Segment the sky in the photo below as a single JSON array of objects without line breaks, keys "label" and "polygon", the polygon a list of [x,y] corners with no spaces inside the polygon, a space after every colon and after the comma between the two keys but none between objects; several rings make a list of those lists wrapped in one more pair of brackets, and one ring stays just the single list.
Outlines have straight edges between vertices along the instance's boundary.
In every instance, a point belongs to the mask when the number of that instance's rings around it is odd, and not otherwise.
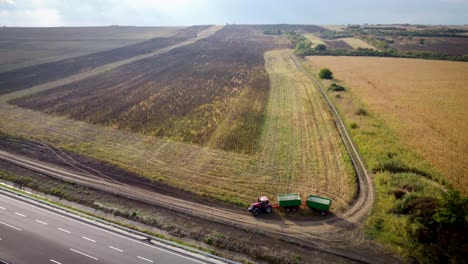
[{"label": "sky", "polygon": [[177,26],[211,24],[277,24],[281,23],[296,24],[384,24],[399,23],[422,24],[468,24],[468,0],[291,0],[139,0],[0,0],[0,26],[44,27],[65,26],[97,26],[120,25],[151,26]]}]

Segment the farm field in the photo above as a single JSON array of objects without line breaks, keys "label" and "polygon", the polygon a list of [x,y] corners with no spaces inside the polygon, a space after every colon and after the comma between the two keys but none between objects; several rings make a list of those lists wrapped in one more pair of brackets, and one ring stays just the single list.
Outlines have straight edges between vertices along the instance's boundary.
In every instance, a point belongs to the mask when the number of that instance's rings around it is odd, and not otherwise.
[{"label": "farm field", "polygon": [[265,53],[266,66],[271,79],[271,87],[262,140],[262,149],[259,162],[269,164],[283,169],[283,180],[295,190],[302,194],[309,193],[314,193],[325,196],[340,197],[342,206],[352,199],[356,192],[354,172],[350,164],[343,161],[348,158],[331,115],[319,91],[310,80],[308,76],[299,70],[293,59],[293,53],[289,50],[276,50]]},{"label": "farm field", "polygon": [[323,39],[314,35],[314,34],[313,34],[308,33],[303,35],[312,42],[312,47],[314,47],[318,45],[319,44],[323,44],[327,46],[327,48],[332,49],[349,49],[358,48],[354,46],[358,45],[357,44],[361,45],[363,44],[356,41],[353,41],[353,45],[347,41],[343,40],[345,39],[329,40]]},{"label": "farm field", "polygon": [[374,47],[362,40],[357,38],[341,38],[341,40],[345,42],[349,45],[354,49],[361,48],[375,49]]},{"label": "farm field", "polygon": [[49,114],[60,115],[75,119],[159,137],[166,137],[173,140],[247,153],[254,153],[258,146],[258,142],[269,85],[268,77],[263,67],[264,62],[263,53],[267,50],[285,46],[275,44],[275,36],[266,36],[248,27],[236,26],[227,26],[210,37],[166,53],[134,62],[93,77],[12,101],[19,106],[42,111]]},{"label": "farm field", "polygon": [[[468,38],[454,37],[415,37],[411,38],[407,37],[393,37],[394,44],[391,44],[390,46],[400,51],[415,50],[437,52],[455,55],[461,55],[468,54]],[[423,44],[420,43],[421,39],[425,43]]]},{"label": "farm field", "polygon": [[[369,112],[381,117],[403,142],[429,162],[456,188],[466,193],[468,184],[466,177],[468,170],[465,153],[468,149],[468,125],[465,121],[467,112],[466,101],[468,94],[466,87],[468,72],[468,63],[389,58],[339,57],[328,57],[307,57],[307,63],[311,68],[318,69],[328,66],[334,73],[335,77],[368,107]],[[356,117],[357,119],[366,117]]]},{"label": "farm field", "polygon": [[28,67],[0,73],[0,94],[7,93],[31,87],[37,85],[53,81],[75,74],[86,71],[107,64],[139,55],[149,54],[156,50],[183,42],[195,36],[202,31],[208,29],[210,26],[194,26],[181,29],[170,36],[166,37],[157,37],[134,44],[106,51],[91,54],[48,63],[36,65]]},{"label": "farm field", "polygon": [[0,30],[0,72],[2,72],[44,63],[61,60],[125,46],[153,38],[167,36],[182,28],[179,27],[77,27],[69,28],[65,27],[57,28],[18,28],[2,27]]},{"label": "farm field", "polygon": [[[95,77],[57,88],[50,87],[34,95],[35,88],[20,91],[21,95],[32,93],[26,97],[14,99],[15,103],[26,106],[41,104],[41,112],[18,107],[7,103],[0,97],[1,112],[0,125],[2,132],[34,138],[66,149],[97,158],[157,181],[161,181],[181,189],[227,202],[245,205],[261,193],[274,197],[279,193],[290,192],[300,192],[304,197],[312,193],[329,197],[334,200],[333,209],[337,213],[345,210],[356,192],[356,184],[353,173],[331,117],[322,101],[321,96],[305,74],[301,73],[291,58],[293,51],[285,50],[263,53],[269,49],[278,48],[285,44],[275,44],[277,36],[266,36],[248,27],[229,26],[198,42],[152,57],[130,63],[98,76],[105,76],[106,83]],[[202,143],[195,141],[185,143],[177,137],[132,130],[130,126],[119,126],[108,123],[76,118],[71,115],[80,112],[78,106],[82,97],[93,103],[86,114],[104,113],[102,106],[114,107],[87,92],[87,85],[73,86],[79,84],[89,84],[87,80],[93,80],[99,89],[115,91],[116,95],[109,99],[119,103],[131,110],[124,120],[138,125],[151,123],[147,116],[142,117],[136,114],[148,112],[157,104],[160,109],[177,104],[177,100],[167,101],[168,96],[181,100],[196,103],[203,99],[201,106],[188,106],[202,111],[200,122],[205,120],[205,114],[222,113],[218,119],[207,118],[216,128],[209,139]],[[132,96],[125,99],[125,88],[111,82],[124,73],[135,73],[140,72],[139,79],[133,81],[153,92],[155,96],[145,93],[144,98],[154,100],[141,103]],[[203,87],[218,97],[213,99],[200,92],[190,98],[184,97],[184,89],[189,89],[189,84],[184,82],[171,72],[174,68],[200,81],[191,83],[199,92]],[[67,102],[70,112],[47,112],[48,105],[60,110],[62,100]],[[230,135],[242,135],[243,131],[247,131],[242,141],[230,141]],[[197,120],[198,115],[188,115],[180,120]],[[192,70],[192,62],[202,66],[199,72]],[[241,47],[249,56],[241,56],[235,46]],[[226,72],[230,74],[224,79],[213,78]],[[234,147],[223,145],[218,142],[234,142]],[[166,120],[176,119],[181,116],[166,115]],[[158,77],[153,80],[143,78],[145,74]],[[251,105],[255,108],[238,108],[239,105]],[[216,104],[209,100],[220,100],[221,96],[227,97]],[[196,126],[191,126],[191,133],[196,132]],[[161,86],[155,85],[155,80],[161,81]],[[14,98],[14,93],[2,97]],[[106,93],[96,93],[104,99]],[[231,108],[224,111],[219,105]],[[214,87],[223,87],[222,91],[217,91]],[[178,56],[185,57],[182,64]],[[174,87],[175,93],[166,86]],[[248,125],[247,129],[237,124]],[[284,43],[283,39],[278,39],[278,43]],[[182,123],[185,128],[188,123]]]}]

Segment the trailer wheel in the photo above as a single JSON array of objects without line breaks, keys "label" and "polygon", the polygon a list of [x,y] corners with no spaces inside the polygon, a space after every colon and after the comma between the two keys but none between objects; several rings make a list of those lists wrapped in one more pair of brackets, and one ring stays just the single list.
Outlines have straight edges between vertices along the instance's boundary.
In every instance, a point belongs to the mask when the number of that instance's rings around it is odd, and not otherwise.
[{"label": "trailer wheel", "polygon": [[260,211],[258,208],[255,208],[252,212],[254,216],[256,216],[260,215],[261,212]]},{"label": "trailer wheel", "polygon": [[296,212],[297,211],[299,207],[296,206],[291,209],[292,212]]},{"label": "trailer wheel", "polygon": [[266,213],[268,213],[268,214],[272,212],[272,207],[271,206],[267,206],[265,209]]},{"label": "trailer wheel", "polygon": [[328,215],[328,211],[326,210],[322,210],[321,213],[322,216],[324,216]]}]

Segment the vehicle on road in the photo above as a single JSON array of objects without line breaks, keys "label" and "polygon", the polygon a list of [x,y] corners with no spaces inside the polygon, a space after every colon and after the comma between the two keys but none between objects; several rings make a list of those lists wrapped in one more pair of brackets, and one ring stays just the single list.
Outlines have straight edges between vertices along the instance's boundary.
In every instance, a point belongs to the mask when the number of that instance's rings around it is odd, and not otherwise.
[{"label": "vehicle on road", "polygon": [[273,208],[269,201],[268,197],[266,196],[260,196],[257,202],[252,204],[251,205],[248,209],[254,216],[257,216],[261,214],[261,213],[268,214],[272,212],[273,210]]}]

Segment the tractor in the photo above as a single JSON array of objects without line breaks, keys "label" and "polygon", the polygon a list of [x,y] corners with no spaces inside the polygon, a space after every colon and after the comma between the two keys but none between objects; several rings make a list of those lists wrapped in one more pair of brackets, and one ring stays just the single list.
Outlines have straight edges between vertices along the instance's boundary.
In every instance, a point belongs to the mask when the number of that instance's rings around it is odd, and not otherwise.
[{"label": "tractor", "polygon": [[268,197],[264,196],[260,196],[262,197],[259,197],[257,202],[252,204],[248,209],[254,216],[257,216],[261,214],[261,213],[268,214],[272,212],[273,208],[269,201]]}]

